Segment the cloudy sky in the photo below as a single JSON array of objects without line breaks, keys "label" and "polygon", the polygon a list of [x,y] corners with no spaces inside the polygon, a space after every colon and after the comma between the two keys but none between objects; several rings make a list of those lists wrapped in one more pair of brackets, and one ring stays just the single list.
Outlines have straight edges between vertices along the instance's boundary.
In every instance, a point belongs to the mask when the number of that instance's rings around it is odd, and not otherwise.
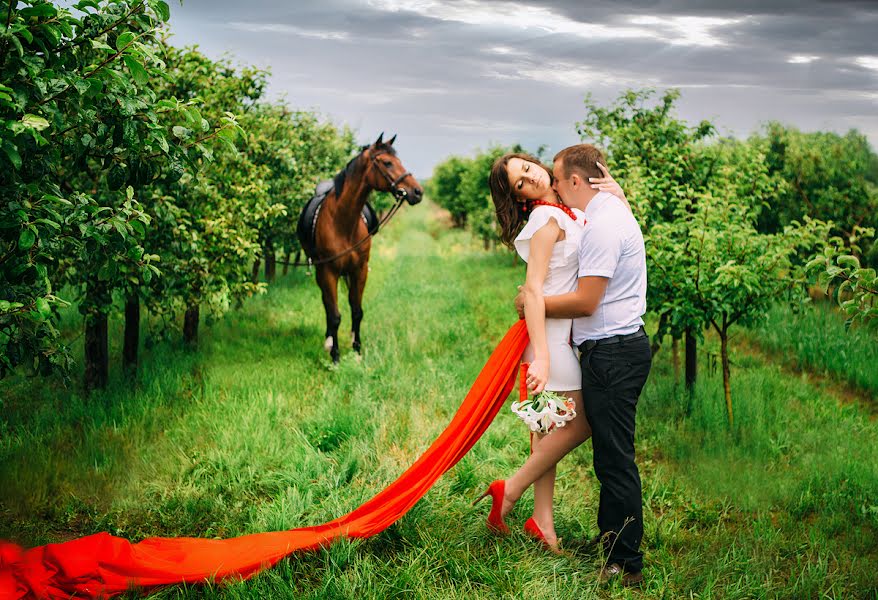
[{"label": "cloudy sky", "polygon": [[610,104],[625,88],[681,88],[678,116],[693,122],[710,118],[724,133],[744,137],[769,119],[780,120],[806,130],[861,130],[878,149],[878,1],[759,0],[718,1],[632,0],[494,2],[469,0],[246,0],[185,0],[182,6],[172,2],[171,28],[175,45],[197,44],[211,58],[231,54],[236,62],[271,68],[271,97],[285,97],[292,107],[316,110],[329,119],[352,126],[363,144],[383,132],[400,134],[396,146],[405,165],[419,177],[429,177],[435,164],[451,154],[467,154],[494,143],[521,143],[528,149],[547,144],[550,153],[579,141],[574,124],[584,117],[583,98],[590,92],[602,104]]}]

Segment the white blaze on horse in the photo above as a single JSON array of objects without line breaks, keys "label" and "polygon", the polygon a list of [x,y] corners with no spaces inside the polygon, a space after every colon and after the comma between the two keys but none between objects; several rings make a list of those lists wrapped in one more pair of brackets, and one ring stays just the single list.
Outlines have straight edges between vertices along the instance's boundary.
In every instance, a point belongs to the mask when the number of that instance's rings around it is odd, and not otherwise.
[{"label": "white blaze on horse", "polygon": [[367,201],[370,193],[374,190],[389,192],[398,200],[394,210],[405,200],[411,205],[419,203],[423,196],[423,190],[411,173],[405,170],[393,147],[396,136],[384,143],[382,133],[373,144],[365,146],[332,180],[318,185],[314,196],[307,204],[300,215],[297,232],[302,247],[316,269],[316,279],[321,291],[327,322],[324,347],[330,354],[334,363],[339,362],[338,330],[341,319],[337,299],[338,279],[344,276],[348,289],[348,300],[351,309],[353,348],[358,354],[361,350],[360,327],[363,315],[362,299],[367,277],[372,235],[377,232],[379,223],[374,211]]}]

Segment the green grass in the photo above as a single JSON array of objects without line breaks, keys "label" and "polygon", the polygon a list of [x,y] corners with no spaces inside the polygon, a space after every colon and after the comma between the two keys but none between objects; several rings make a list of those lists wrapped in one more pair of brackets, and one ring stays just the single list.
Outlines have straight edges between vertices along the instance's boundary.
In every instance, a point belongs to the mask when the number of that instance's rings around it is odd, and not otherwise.
[{"label": "green grass", "polygon": [[775,305],[766,315],[765,321],[750,332],[750,339],[766,350],[776,354],[795,367],[827,375],[857,388],[878,400],[878,333],[861,325],[845,328],[845,317],[828,302],[824,301],[804,306],[799,312],[793,312],[787,305]]},{"label": "green grass", "polygon": [[[366,294],[362,361],[350,352],[349,311],[343,308],[341,365],[333,369],[322,349],[324,319],[317,286],[298,270],[201,333],[198,352],[184,352],[168,342],[145,352],[136,383],[114,379],[109,390],[85,400],[54,381],[16,379],[0,382],[0,537],[31,546],[105,530],[135,540],[154,535],[221,537],[321,523],[348,512],[379,491],[408,467],[444,428],[496,342],[515,319],[510,302],[524,271],[507,253],[486,253],[466,233],[445,230],[429,205],[406,209],[376,240]],[[339,542],[326,550],[293,556],[248,582],[218,586],[176,586],[157,592],[156,597],[415,598],[878,598],[878,425],[856,405],[843,405],[807,380],[743,353],[733,352],[733,385],[737,428],[727,430],[720,377],[705,367],[692,401],[674,382],[668,350],[660,351],[642,398],[638,420],[638,458],[644,483],[646,584],[642,592],[598,587],[593,576],[602,558],[583,545],[595,533],[598,492],[588,443],[559,464],[556,525],[570,556],[550,557],[517,530],[507,538],[494,538],[484,527],[487,506],[468,505],[488,481],[511,473],[528,453],[525,428],[505,409],[469,454],[400,521],[372,539]],[[528,493],[513,512],[512,523],[520,529],[533,503]]]}]

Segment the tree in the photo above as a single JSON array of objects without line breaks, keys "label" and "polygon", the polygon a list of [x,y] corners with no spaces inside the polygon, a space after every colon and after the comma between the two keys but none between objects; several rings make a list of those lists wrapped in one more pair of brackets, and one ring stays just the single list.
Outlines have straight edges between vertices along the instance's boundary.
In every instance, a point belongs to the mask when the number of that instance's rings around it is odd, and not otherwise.
[{"label": "tree", "polygon": [[[766,125],[763,133],[754,135],[749,140],[766,155],[770,173],[786,183],[779,191],[778,200],[772,210],[763,212],[760,219],[760,231],[777,232],[786,225],[805,216],[833,222],[832,234],[847,241],[858,227],[875,228],[878,224],[878,156],[871,149],[865,136],[853,129],[842,135],[831,132],[802,132],[793,127],[772,122]],[[878,266],[878,248],[872,239],[861,239],[855,254],[873,266]],[[847,253],[855,253],[854,249],[849,247]]]},{"label": "tree", "polygon": [[659,279],[666,292],[657,301],[650,299],[654,311],[674,316],[678,312],[685,312],[690,319],[707,324],[715,330],[720,339],[724,395],[730,429],[734,427],[734,418],[728,345],[730,329],[737,325],[747,326],[757,322],[778,297],[804,280],[804,273],[796,265],[795,257],[810,252],[827,235],[829,224],[807,218],[804,223],[793,222],[777,234],[759,234],[757,227],[759,205],[749,196],[741,194],[737,188],[741,180],[756,184],[768,182],[767,167],[760,155],[751,155],[743,164],[730,161],[728,155],[715,170],[708,189],[691,206],[679,205],[674,219],[653,224],[649,237],[648,251],[659,271],[652,274],[652,279]]},{"label": "tree", "polygon": [[491,168],[496,159],[510,151],[508,148],[494,146],[485,151],[481,151],[469,162],[461,175],[458,193],[466,209],[468,227],[481,239],[486,250],[492,245],[496,245],[499,241],[497,220],[488,182]]},{"label": "tree", "polygon": [[105,309],[109,300],[110,280],[153,272],[152,257],[144,253],[141,243],[149,219],[134,196],[128,173],[121,170],[131,151],[141,156],[168,143],[163,130],[149,127],[156,117],[150,105],[140,102],[142,89],[149,76],[143,63],[153,57],[145,44],[161,21],[168,19],[167,3],[159,1],[128,2],[111,0],[101,3],[82,1],[73,6],[85,15],[78,17],[45,1],[9,2],[0,49],[0,191],[6,201],[0,207],[3,251],[0,255],[0,377],[21,364],[45,373],[60,369],[64,373],[70,365],[69,351],[60,341],[57,329],[57,308],[67,303],[54,292],[78,277],[84,296],[81,306],[86,315],[86,388],[101,386],[106,379]]},{"label": "tree", "polygon": [[430,182],[430,196],[437,204],[450,212],[453,225],[461,228],[467,225],[468,208],[463,196],[459,192],[463,175],[467,169],[468,161],[458,156],[452,156],[440,163],[434,168],[434,172]]}]

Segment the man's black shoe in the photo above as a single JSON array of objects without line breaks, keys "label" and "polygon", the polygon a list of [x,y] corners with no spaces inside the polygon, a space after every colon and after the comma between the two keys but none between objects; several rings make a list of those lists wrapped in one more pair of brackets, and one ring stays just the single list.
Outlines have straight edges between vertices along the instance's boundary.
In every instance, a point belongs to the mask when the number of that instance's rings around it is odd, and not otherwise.
[{"label": "man's black shoe", "polygon": [[642,585],[643,579],[642,572],[626,572],[620,565],[613,563],[601,569],[598,577],[600,584],[607,584],[615,580],[620,580],[623,587],[638,587]]}]

